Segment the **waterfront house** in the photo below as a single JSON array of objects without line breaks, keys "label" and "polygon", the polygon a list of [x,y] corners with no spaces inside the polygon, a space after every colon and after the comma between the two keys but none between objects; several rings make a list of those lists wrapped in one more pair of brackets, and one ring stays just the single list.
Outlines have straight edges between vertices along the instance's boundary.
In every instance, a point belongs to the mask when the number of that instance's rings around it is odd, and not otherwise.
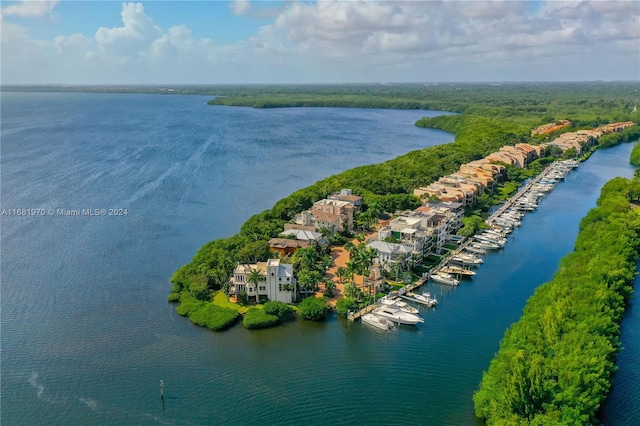
[{"label": "waterfront house", "polygon": [[295,253],[296,250],[300,248],[305,248],[310,246],[309,242],[286,238],[273,238],[268,241],[271,251],[276,252],[282,255],[289,255]]},{"label": "waterfront house", "polygon": [[309,230],[292,228],[292,227],[287,228],[285,223],[285,230],[280,233],[280,237],[292,237],[300,241],[305,241],[311,244],[315,243],[320,245],[323,241],[323,234]]},{"label": "waterfront house", "polygon": [[332,199],[324,199],[314,203],[310,209],[297,214],[295,218],[295,223],[299,225],[310,227],[317,231],[323,228],[327,228],[332,232],[347,231],[351,231],[353,227],[354,212],[357,208],[348,201],[344,201]]},{"label": "waterfront house", "polygon": [[362,211],[363,199],[361,196],[355,195],[353,194],[351,189],[343,189],[337,193],[333,193],[328,196],[327,199],[347,202],[353,206],[356,211]]},{"label": "waterfront house", "polygon": [[389,271],[393,270],[394,265],[398,264],[401,265],[402,269],[407,269],[411,261],[413,252],[412,248],[402,244],[383,242],[385,241],[372,240],[365,246],[376,250],[377,254],[375,261],[381,265],[385,270]]},{"label": "waterfront house", "polygon": [[[294,302],[296,293],[296,282],[293,272],[293,265],[289,264],[281,264],[279,259],[270,259],[266,262],[259,262],[255,264],[238,264],[234,270],[233,274],[230,279],[230,295],[237,297],[241,295],[243,291],[246,292],[248,300],[255,303],[260,303],[267,300],[272,301],[279,301],[289,304]],[[254,269],[260,272],[261,278],[256,284],[248,281],[249,276]]]}]

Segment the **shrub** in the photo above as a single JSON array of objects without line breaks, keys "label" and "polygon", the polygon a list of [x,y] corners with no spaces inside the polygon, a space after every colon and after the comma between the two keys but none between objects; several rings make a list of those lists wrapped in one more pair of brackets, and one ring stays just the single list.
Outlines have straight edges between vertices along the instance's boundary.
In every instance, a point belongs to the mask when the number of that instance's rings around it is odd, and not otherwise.
[{"label": "shrub", "polygon": [[353,311],[357,310],[359,306],[357,301],[352,297],[348,297],[343,299],[338,300],[336,305],[336,309],[339,315],[346,317],[349,311]]},{"label": "shrub", "polygon": [[226,308],[218,306],[212,303],[206,303],[200,308],[190,313],[190,319],[194,324],[205,327],[217,331],[225,329],[234,324],[240,314],[236,311]]},{"label": "shrub", "polygon": [[279,317],[276,315],[266,313],[263,309],[260,309],[256,307],[252,307],[245,313],[243,321],[243,326],[248,329],[257,329],[271,327],[278,324],[280,321]]},{"label": "shrub", "polygon": [[184,316],[190,316],[192,312],[196,311],[203,306],[205,302],[195,299],[191,294],[187,293],[182,293],[180,300],[180,305],[177,307],[176,311],[179,315]]},{"label": "shrub", "polygon": [[173,292],[168,295],[167,300],[170,302],[178,302],[180,299],[180,294],[181,293]]},{"label": "shrub", "polygon": [[264,303],[263,309],[265,313],[270,315],[274,315],[281,319],[283,318],[292,312],[292,307],[282,302],[276,301],[271,301]]},{"label": "shrub", "polygon": [[308,297],[301,302],[299,306],[299,311],[302,318],[310,320],[319,321],[324,320],[328,309],[325,298]]}]

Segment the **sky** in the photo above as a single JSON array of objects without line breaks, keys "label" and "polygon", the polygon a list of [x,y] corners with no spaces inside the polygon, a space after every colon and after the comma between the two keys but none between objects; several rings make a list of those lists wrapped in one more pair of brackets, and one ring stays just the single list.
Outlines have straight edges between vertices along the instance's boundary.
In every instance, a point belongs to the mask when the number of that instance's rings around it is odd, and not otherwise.
[{"label": "sky", "polygon": [[435,0],[385,1],[363,0],[279,1],[240,0],[224,1],[12,1],[2,0],[0,12],[0,83],[5,84],[210,84],[283,83],[459,82],[640,80],[640,0],[610,1],[483,1]]}]

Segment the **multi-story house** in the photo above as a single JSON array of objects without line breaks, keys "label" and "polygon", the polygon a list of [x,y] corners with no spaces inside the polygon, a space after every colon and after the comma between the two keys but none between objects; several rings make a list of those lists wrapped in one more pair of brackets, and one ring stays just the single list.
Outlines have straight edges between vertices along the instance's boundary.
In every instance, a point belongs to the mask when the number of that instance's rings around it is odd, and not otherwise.
[{"label": "multi-story house", "polygon": [[464,205],[461,203],[444,202],[436,203],[427,203],[415,210],[426,212],[424,213],[432,213],[441,214],[446,216],[449,229],[449,233],[453,233],[462,227],[462,219],[464,216]]},{"label": "multi-story house", "polygon": [[345,201],[353,205],[356,211],[362,211],[363,198],[361,196],[355,195],[352,193],[351,189],[343,189],[338,193],[334,193],[330,194],[327,198],[331,200]]},{"label": "multi-story house", "polygon": [[376,249],[377,255],[375,262],[380,264],[382,268],[388,271],[393,270],[395,264],[399,264],[403,269],[407,269],[411,262],[413,256],[413,252],[411,248],[404,245],[405,244],[392,243],[375,240],[370,242],[365,246],[368,248]]},{"label": "multi-story house", "polygon": [[[290,304],[294,302],[297,289],[296,282],[293,272],[293,265],[289,264],[281,264],[279,259],[270,259],[266,262],[259,262],[255,264],[238,264],[235,269],[230,279],[230,294],[238,297],[245,291],[250,302],[260,303],[267,300],[272,301],[278,301]],[[249,282],[250,273],[255,270],[259,271],[261,276],[257,283]]]},{"label": "multi-story house", "polygon": [[332,199],[324,199],[314,203],[311,209],[302,212],[296,215],[295,223],[304,226],[313,226],[315,230],[319,230],[323,228],[329,228],[332,232],[345,231],[351,231],[353,228],[354,212],[357,208],[348,201],[344,201]]}]

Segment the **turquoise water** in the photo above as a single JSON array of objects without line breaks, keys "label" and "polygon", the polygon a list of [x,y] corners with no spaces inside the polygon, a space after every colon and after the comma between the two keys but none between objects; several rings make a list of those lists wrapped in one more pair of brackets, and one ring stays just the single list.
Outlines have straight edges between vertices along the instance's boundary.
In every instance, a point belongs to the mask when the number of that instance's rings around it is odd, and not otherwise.
[{"label": "turquoise water", "polygon": [[[321,178],[357,165],[383,161],[408,151],[451,141],[451,134],[413,127],[416,118],[438,112],[335,109],[260,110],[205,106],[207,98],[187,96],[80,94],[2,94],[2,208],[90,209],[128,208],[127,216],[75,217],[2,217],[2,323],[2,420],[4,424],[164,424],[175,425],[218,424],[475,424],[471,397],[507,326],[519,318],[522,307],[535,287],[551,278],[560,258],[572,249],[580,218],[594,205],[601,185],[615,175],[632,176],[628,161],[631,144],[600,151],[557,187],[525,221],[504,250],[488,256],[477,276],[455,288],[435,286],[428,289],[440,299],[438,309],[424,313],[425,324],[383,333],[333,317],[321,324],[297,320],[274,329],[250,332],[239,326],[218,334],[193,326],[166,302],[169,276],[206,241],[234,233],[249,216],[273,205],[278,199]],[[616,403],[636,407],[625,391]],[[159,380],[164,380],[164,404],[159,397]],[[621,367],[616,386],[627,378]],[[625,418],[613,419],[607,424],[624,424]]]}]

